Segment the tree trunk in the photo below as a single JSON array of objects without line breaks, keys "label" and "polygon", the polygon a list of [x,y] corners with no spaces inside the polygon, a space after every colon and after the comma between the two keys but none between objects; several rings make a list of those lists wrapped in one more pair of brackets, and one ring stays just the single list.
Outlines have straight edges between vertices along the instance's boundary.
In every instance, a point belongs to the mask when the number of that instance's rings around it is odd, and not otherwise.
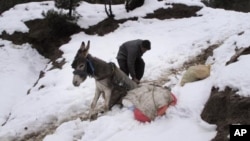
[{"label": "tree trunk", "polygon": [[70,0],[69,11],[69,17],[72,17],[73,4],[73,0]]}]

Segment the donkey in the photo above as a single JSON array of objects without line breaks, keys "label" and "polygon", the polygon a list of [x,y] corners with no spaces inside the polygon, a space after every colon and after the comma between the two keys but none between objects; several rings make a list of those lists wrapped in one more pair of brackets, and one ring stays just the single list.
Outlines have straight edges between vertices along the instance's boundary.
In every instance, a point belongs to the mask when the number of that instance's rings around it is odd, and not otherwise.
[{"label": "donkey", "polygon": [[104,99],[104,112],[106,112],[112,108],[112,106],[120,102],[120,104],[122,99],[127,93],[127,91],[133,89],[137,87],[137,84],[133,81],[113,63],[108,63],[96,57],[94,57],[88,53],[90,45],[90,41],[89,40],[86,47],[84,42],[83,41],[76,55],[72,64],[72,68],[74,68],[73,75],[73,84],[74,86],[78,86],[83,82],[86,80],[87,76],[94,77],[96,86],[94,99],[93,99],[89,113],[89,118],[91,119],[95,119],[97,114],[96,115],[95,108],[98,100],[101,94],[103,94],[102,95]]}]

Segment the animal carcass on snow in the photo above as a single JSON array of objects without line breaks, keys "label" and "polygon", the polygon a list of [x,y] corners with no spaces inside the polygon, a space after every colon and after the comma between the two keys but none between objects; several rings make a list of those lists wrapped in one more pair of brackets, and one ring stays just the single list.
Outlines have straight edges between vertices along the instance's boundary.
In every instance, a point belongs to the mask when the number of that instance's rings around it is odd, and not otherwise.
[{"label": "animal carcass on snow", "polygon": [[199,80],[201,80],[207,78],[210,74],[210,70],[211,66],[209,65],[195,65],[197,66],[192,66],[188,68],[188,69],[184,74],[183,76],[180,84],[182,85],[180,86],[184,86],[186,84],[184,83],[193,82]]}]

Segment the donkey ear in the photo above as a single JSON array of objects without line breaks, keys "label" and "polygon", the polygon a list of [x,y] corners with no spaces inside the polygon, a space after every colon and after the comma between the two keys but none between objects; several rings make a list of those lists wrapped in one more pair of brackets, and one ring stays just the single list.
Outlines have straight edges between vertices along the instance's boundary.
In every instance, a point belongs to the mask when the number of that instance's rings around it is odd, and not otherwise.
[{"label": "donkey ear", "polygon": [[84,50],[84,56],[87,57],[89,50],[90,45],[90,41],[88,41],[87,45]]},{"label": "donkey ear", "polygon": [[86,48],[86,50],[89,50],[90,45],[90,41],[88,41]]},{"label": "donkey ear", "polygon": [[85,49],[85,45],[84,41],[83,41],[80,47],[80,50],[84,51]]}]

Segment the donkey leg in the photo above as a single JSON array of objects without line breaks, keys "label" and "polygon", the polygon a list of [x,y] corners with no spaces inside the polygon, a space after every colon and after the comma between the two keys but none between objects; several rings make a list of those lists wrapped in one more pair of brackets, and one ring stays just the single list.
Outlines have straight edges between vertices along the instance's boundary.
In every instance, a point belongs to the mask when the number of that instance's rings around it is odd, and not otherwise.
[{"label": "donkey leg", "polygon": [[104,112],[107,112],[111,107],[110,106],[111,92],[113,92],[109,89],[107,90],[105,90],[104,96],[105,94],[104,99],[105,97],[104,103],[105,101],[104,106]]},{"label": "donkey leg", "polygon": [[101,94],[101,91],[98,89],[96,89],[94,98],[91,104],[91,107],[89,113],[89,117],[90,119],[94,119],[96,117],[93,117],[96,112],[95,113],[95,108],[98,100]]}]

